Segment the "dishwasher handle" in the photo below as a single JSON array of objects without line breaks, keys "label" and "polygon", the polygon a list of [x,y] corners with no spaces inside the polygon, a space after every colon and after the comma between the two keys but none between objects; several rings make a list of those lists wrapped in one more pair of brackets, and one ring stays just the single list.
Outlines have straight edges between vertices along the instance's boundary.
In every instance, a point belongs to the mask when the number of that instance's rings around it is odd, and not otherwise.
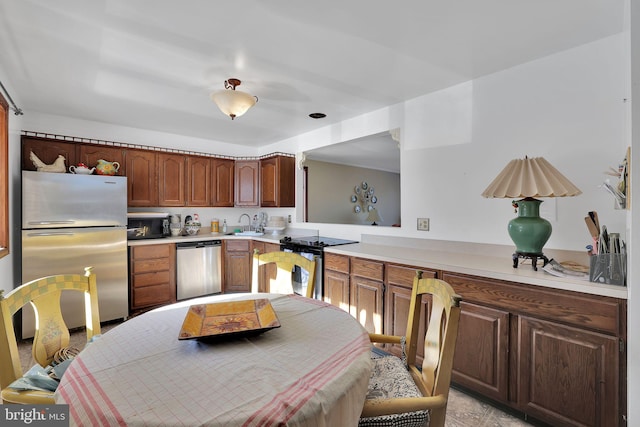
[{"label": "dishwasher handle", "polygon": [[202,241],[186,242],[176,243],[176,250],[182,249],[199,248],[219,246],[222,244],[221,240],[208,240],[206,241]]}]

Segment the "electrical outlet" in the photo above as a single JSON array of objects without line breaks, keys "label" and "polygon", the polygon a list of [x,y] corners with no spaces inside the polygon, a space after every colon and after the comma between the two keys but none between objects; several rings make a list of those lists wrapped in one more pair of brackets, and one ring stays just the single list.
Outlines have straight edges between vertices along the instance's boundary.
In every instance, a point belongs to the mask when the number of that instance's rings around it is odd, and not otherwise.
[{"label": "electrical outlet", "polygon": [[422,231],[429,231],[430,222],[429,218],[418,218],[417,221],[417,230]]},{"label": "electrical outlet", "polygon": [[288,218],[288,223],[291,223],[292,219],[292,217],[289,213]]}]

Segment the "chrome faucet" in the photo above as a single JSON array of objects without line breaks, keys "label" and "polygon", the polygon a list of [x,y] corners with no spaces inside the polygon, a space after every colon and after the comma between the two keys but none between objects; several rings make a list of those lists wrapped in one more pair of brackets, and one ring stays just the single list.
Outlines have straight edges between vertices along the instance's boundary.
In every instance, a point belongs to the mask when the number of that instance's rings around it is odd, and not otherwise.
[{"label": "chrome faucet", "polygon": [[243,228],[244,231],[250,231],[251,229],[251,218],[249,214],[245,213],[242,213],[238,221],[239,224],[242,225],[241,222],[243,217],[246,216],[248,219],[249,223],[248,228]]}]

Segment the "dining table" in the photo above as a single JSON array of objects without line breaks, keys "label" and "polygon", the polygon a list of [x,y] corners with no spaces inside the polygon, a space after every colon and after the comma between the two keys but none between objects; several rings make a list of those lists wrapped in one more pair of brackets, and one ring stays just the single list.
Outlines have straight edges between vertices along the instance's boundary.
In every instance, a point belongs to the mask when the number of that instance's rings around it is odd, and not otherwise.
[{"label": "dining table", "polygon": [[[371,345],[366,330],[347,312],[326,302],[293,294],[242,293],[213,295],[180,302],[158,308],[129,319],[100,336],[78,354],[65,372],[55,393],[55,403],[69,405],[70,425],[93,426],[356,426],[365,400],[371,368]],[[278,327],[251,334],[232,334],[228,337],[181,339],[187,314],[199,306],[266,298],[277,318]]]}]

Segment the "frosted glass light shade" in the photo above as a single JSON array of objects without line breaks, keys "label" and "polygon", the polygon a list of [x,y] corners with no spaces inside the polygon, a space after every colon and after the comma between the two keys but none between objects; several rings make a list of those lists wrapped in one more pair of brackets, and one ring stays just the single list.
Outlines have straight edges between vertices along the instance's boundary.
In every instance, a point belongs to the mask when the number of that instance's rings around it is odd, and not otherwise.
[{"label": "frosted glass light shade", "polygon": [[215,92],[210,95],[211,100],[214,101],[219,108],[224,114],[229,116],[233,119],[236,117],[242,116],[249,108],[256,104],[256,98],[248,93],[237,90],[229,89]]}]

